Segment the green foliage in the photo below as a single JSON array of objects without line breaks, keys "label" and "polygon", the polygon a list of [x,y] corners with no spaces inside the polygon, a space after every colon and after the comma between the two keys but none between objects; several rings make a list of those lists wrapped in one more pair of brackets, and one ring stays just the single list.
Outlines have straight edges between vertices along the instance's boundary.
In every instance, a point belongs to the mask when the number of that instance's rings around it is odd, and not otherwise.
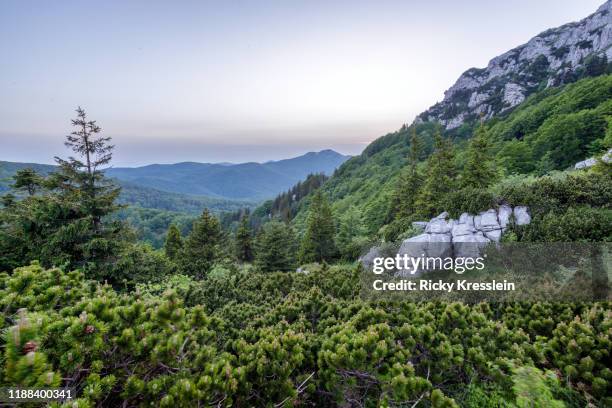
[{"label": "green foliage", "polygon": [[575,113],[559,114],[546,119],[534,134],[526,138],[526,142],[531,144],[534,157],[539,158],[539,170],[545,172],[556,169],[563,169],[569,167],[589,154],[589,145],[596,140],[603,137],[607,124],[605,116],[612,114],[612,104],[606,103],[605,110],[599,109],[585,110]]},{"label": "green foliage", "polygon": [[552,211],[559,213],[566,211],[569,207],[587,205],[593,207],[609,208],[612,201],[612,175],[608,173],[584,172],[573,172],[569,173],[559,173],[537,178],[524,178],[508,179],[496,187],[496,194],[500,196],[512,206],[521,205],[529,206],[532,215],[541,216]]},{"label": "green foliage", "polygon": [[522,237],[523,240],[544,242],[608,242],[612,241],[612,209],[605,209],[593,208],[586,206],[579,207],[570,207],[563,213],[559,214],[558,211],[552,211],[544,215],[541,219],[537,219],[534,223],[524,230]]},{"label": "green foliage", "polygon": [[40,189],[43,182],[43,178],[34,170],[31,168],[25,168],[17,171],[17,173],[13,176],[14,182],[12,186],[15,190],[27,192],[28,195],[32,196]]},{"label": "green foliage", "polygon": [[497,206],[499,198],[495,196],[495,194],[486,189],[469,187],[453,191],[449,193],[444,197],[442,207],[453,217],[458,218],[461,213],[466,212],[472,214],[477,214],[480,212]]},{"label": "green foliage", "polygon": [[268,272],[293,270],[296,265],[296,255],[297,247],[295,235],[293,229],[288,225],[277,220],[273,220],[263,225],[257,235],[255,243],[255,264],[261,271]]},{"label": "green foliage", "polygon": [[182,272],[198,279],[202,278],[207,274],[214,264],[221,256],[222,233],[218,219],[212,215],[208,210],[204,210],[202,214],[193,224],[192,230],[186,238],[184,242],[183,249],[180,254],[179,265]]},{"label": "green foliage", "polygon": [[329,262],[337,256],[337,249],[335,241],[336,229],[335,223],[331,208],[325,196],[319,191],[314,193],[310,202],[306,230],[302,239],[299,254],[299,259],[301,263],[317,262]]},{"label": "green foliage", "polygon": [[485,188],[492,184],[498,176],[495,167],[494,169],[493,157],[491,153],[491,146],[490,137],[484,124],[480,124],[474,135],[470,140],[467,152],[467,161],[461,173],[460,180],[461,186],[465,188]]},{"label": "green foliage", "polygon": [[389,220],[408,217],[417,212],[416,199],[423,182],[422,177],[418,168],[418,163],[421,158],[423,149],[422,142],[416,132],[416,127],[411,127],[410,150],[407,167],[403,169],[398,179],[398,184],[392,197],[388,219]]},{"label": "green foliage", "polygon": [[272,202],[270,211],[265,215],[273,217],[277,217],[286,222],[291,221],[301,206],[303,199],[321,187],[328,178],[325,174],[321,173],[319,174],[311,174],[303,181],[298,182],[297,184],[287,191],[277,196]]},{"label": "green foliage", "polygon": [[[0,270],[11,268],[37,259],[46,266],[66,265],[70,268],[80,267],[96,278],[112,280],[111,272],[114,259],[129,234],[122,224],[107,219],[118,207],[115,202],[120,191],[104,175],[101,168],[111,162],[113,146],[109,144],[110,138],[97,136],[101,131],[94,121],[87,120],[85,112],[79,108],[76,119],[72,121],[76,129],[67,139],[66,145],[78,156],[66,160],[55,158],[59,165],[57,171],[44,178],[29,170],[20,171],[17,186],[23,186],[33,194],[0,211]],[[40,186],[44,187],[41,195],[33,195]]]},{"label": "green foliage", "polygon": [[434,151],[427,161],[427,173],[424,183],[417,200],[416,207],[421,215],[426,216],[432,216],[444,211],[443,205],[443,201],[446,195],[455,189],[457,173],[455,162],[454,149],[450,140],[444,138],[438,129],[434,137]]},{"label": "green foliage", "polygon": [[183,246],[183,241],[181,233],[179,229],[175,224],[171,224],[167,232],[165,241],[164,246],[164,251],[166,256],[171,260],[176,261],[181,253]]},{"label": "green foliage", "polygon": [[118,259],[113,266],[111,274],[113,282],[131,287],[136,283],[158,282],[170,275],[176,273],[176,265],[160,250],[154,250],[149,244],[136,243],[138,244],[128,245],[118,254]]},{"label": "green foliage", "polygon": [[596,141],[604,138],[606,132],[608,119],[611,113],[612,85],[612,74],[590,79],[585,79],[565,87],[548,89],[532,96],[512,112],[508,117],[498,121],[491,126],[490,132],[493,139],[498,140],[497,159],[511,173],[525,173],[538,170],[541,174],[551,170],[567,168],[588,155],[596,153],[589,147]]},{"label": "green foliage", "polygon": [[[359,269],[343,266],[311,268],[309,273],[261,273],[236,270],[225,276],[208,276],[199,282],[186,276],[171,276],[159,283],[139,284],[135,292],[119,294],[112,287],[85,279],[81,272],[68,272],[31,265],[0,276],[0,323],[7,328],[0,342],[4,357],[0,360],[0,385],[71,386],[78,389],[78,406],[165,406],[188,407],[200,405],[243,406],[293,405],[298,404],[330,406],[352,399],[355,404],[389,406],[423,404],[439,407],[486,406],[482,401],[519,404],[527,394],[542,403],[575,398],[577,392],[593,403],[604,403],[611,390],[609,366],[611,309],[608,302],[596,304],[529,303],[464,305],[459,303],[365,302],[359,299]],[[485,395],[467,384],[481,384],[489,384]],[[562,373],[563,378],[552,378],[544,369]]]},{"label": "green foliage", "polygon": [[4,333],[4,369],[0,377],[0,382],[20,387],[57,387],[61,380],[59,373],[53,371],[53,367],[48,362],[47,355],[39,350],[41,339],[40,328],[41,324],[40,317],[35,316],[28,317],[25,312],[21,311],[16,323]]},{"label": "green foliage", "polygon": [[336,241],[339,250],[342,257],[347,260],[354,260],[358,258],[369,243],[367,236],[367,232],[365,228],[362,215],[357,207],[350,207],[347,211],[343,212],[339,218],[339,226]]},{"label": "green foliage", "polygon": [[198,216],[188,214],[147,208],[133,207],[121,208],[118,212],[113,214],[111,218],[127,224],[134,230],[137,235],[138,239],[146,242],[150,244],[155,248],[163,248],[168,230],[172,224],[176,225],[180,231],[182,235],[187,235],[191,230],[193,223]]},{"label": "green foliage", "polygon": [[536,368],[527,366],[520,366],[512,369],[513,392],[516,396],[516,406],[519,408],[564,408],[565,404],[561,401],[555,399],[550,386],[558,386],[558,379],[553,372],[548,371],[544,373]]},{"label": "green foliage", "polygon": [[235,235],[236,254],[237,260],[244,262],[248,262],[253,260],[253,251],[252,234],[250,229],[248,216],[244,215],[241,220],[240,226],[238,228]]}]

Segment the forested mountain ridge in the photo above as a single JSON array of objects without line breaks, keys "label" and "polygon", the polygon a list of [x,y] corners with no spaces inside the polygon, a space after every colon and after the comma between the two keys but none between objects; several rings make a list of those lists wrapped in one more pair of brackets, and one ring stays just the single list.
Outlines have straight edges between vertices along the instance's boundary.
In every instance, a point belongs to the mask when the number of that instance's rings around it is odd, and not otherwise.
[{"label": "forested mountain ridge", "polygon": [[586,74],[591,75],[605,71],[608,61],[612,59],[612,1],[607,1],[596,12],[582,20],[544,31],[524,44],[492,59],[486,68],[471,68],[461,75],[454,85],[445,92],[444,99],[418,116],[417,121],[438,121],[448,129],[454,129],[483,115],[486,119],[517,106],[531,94],[541,89],[573,82]]},{"label": "forested mountain ridge", "polygon": [[221,164],[199,163],[189,162],[165,165],[157,164],[135,168],[112,168],[107,171],[108,176],[164,191],[221,198],[234,199],[259,200],[268,199],[289,188],[301,180],[305,179],[309,174],[320,173],[331,175],[335,169],[349,158],[332,150],[324,150],[319,152],[310,152],[294,158],[262,163]]},{"label": "forested mountain ridge", "polygon": [[[143,186],[128,181],[114,180],[122,188],[118,199],[119,203],[131,206],[161,210],[194,214],[199,214],[205,207],[216,213],[223,211],[234,211],[242,208],[255,206],[258,202],[246,200],[234,200],[212,197],[206,197],[187,194],[182,194],[163,191],[149,187]],[[0,192],[10,191],[10,186],[13,182],[12,178],[18,170],[30,168],[42,175],[47,175],[57,170],[56,166],[44,164],[10,162],[0,161]]]}]

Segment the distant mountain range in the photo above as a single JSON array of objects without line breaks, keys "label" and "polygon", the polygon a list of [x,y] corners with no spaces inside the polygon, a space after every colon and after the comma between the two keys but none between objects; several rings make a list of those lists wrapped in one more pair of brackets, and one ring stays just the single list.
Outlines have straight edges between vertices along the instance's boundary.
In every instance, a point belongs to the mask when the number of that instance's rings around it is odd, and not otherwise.
[{"label": "distant mountain range", "polygon": [[[216,164],[188,162],[173,164],[156,164],[133,168],[110,168],[106,172],[109,177],[117,179],[122,188],[120,199],[122,203],[149,208],[187,212],[200,212],[204,206],[214,211],[230,211],[247,206],[253,206],[258,202],[272,197],[290,188],[309,174],[316,173],[332,174],[336,168],[350,158],[332,150],[325,150],[318,152],[310,152],[294,158],[263,163],[243,163],[239,164],[223,163]],[[42,174],[48,174],[54,170],[56,166],[43,164],[7,162],[0,161],[0,192],[8,190],[11,177],[20,169],[29,167]]]},{"label": "distant mountain range", "polygon": [[273,197],[277,194],[288,189],[299,181],[305,179],[308,174],[321,173],[331,175],[336,168],[350,158],[332,150],[325,150],[318,152],[310,152],[294,158],[263,163],[254,162],[237,164],[223,163],[219,164],[188,162],[172,164],[156,164],[134,168],[112,168],[106,171],[108,176],[137,185],[168,192],[238,200],[261,200]]}]

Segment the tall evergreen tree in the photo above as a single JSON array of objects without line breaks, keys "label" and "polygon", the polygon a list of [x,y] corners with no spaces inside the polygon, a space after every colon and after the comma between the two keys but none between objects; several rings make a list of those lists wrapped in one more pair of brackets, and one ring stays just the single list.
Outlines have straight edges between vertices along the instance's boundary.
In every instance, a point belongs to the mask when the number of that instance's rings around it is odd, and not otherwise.
[{"label": "tall evergreen tree", "polygon": [[261,270],[265,272],[286,271],[291,271],[295,266],[296,241],[294,231],[289,225],[277,220],[273,220],[264,224],[260,230],[255,241],[255,265]]},{"label": "tall evergreen tree", "polygon": [[422,177],[417,167],[423,151],[423,144],[416,132],[416,127],[412,126],[410,142],[410,147],[407,166],[401,172],[396,189],[392,198],[392,204],[390,208],[390,213],[387,221],[391,221],[396,218],[404,218],[416,212],[415,206],[419,190],[423,182]]},{"label": "tall evergreen tree", "polygon": [[253,252],[252,235],[251,230],[249,224],[249,218],[246,214],[242,216],[240,224],[236,232],[235,236],[236,256],[239,261],[245,262],[249,262],[253,260]]},{"label": "tall evergreen tree", "polygon": [[181,254],[180,265],[183,272],[199,279],[203,279],[219,257],[220,251],[219,246],[222,240],[222,233],[219,221],[206,208],[202,214],[193,224],[192,230],[185,240]]},{"label": "tall evergreen tree", "polygon": [[485,188],[494,182],[497,175],[495,169],[493,158],[491,151],[491,144],[487,130],[482,122],[470,141],[467,153],[467,160],[464,168],[461,174],[461,187]]},{"label": "tall evergreen tree", "polygon": [[180,230],[173,222],[169,227],[167,232],[165,241],[164,246],[165,253],[168,258],[172,260],[176,260],[181,251],[183,247],[183,242]]},{"label": "tall evergreen tree", "polygon": [[334,240],[335,234],[335,224],[331,208],[327,200],[319,189],[317,190],[312,197],[309,208],[306,230],[301,243],[299,258],[301,263],[330,261],[337,255],[337,248]]},{"label": "tall evergreen tree", "polygon": [[13,188],[20,191],[25,191],[29,196],[33,196],[41,187],[43,179],[36,171],[30,168],[26,168],[18,170],[13,178],[14,180],[12,187]]},{"label": "tall evergreen tree", "polygon": [[[103,218],[119,207],[114,203],[119,191],[103,174],[102,167],[110,162],[113,155],[109,137],[99,137],[100,129],[95,122],[87,120],[85,113],[80,107],[77,111],[77,118],[71,122],[78,129],[66,138],[66,144],[78,156],[64,160],[56,158],[60,168],[44,180],[31,172],[20,172],[15,188],[27,190],[30,195],[13,206],[1,228],[0,239],[19,256],[5,257],[0,254],[0,263],[15,264],[24,264],[37,259],[45,266],[66,266],[70,268],[81,268],[87,275],[112,281],[112,268],[120,247],[125,241],[126,232],[121,223]],[[45,194],[35,196],[36,188],[46,188]]]},{"label": "tall evergreen tree", "polygon": [[456,187],[456,168],[454,150],[452,143],[449,139],[443,137],[438,126],[434,135],[434,151],[429,158],[427,162],[427,170],[426,177],[417,199],[415,206],[418,210],[418,213],[423,216],[434,216],[436,212],[443,211],[442,204],[446,195]]},{"label": "tall evergreen tree", "polygon": [[78,157],[70,157],[66,160],[56,157],[55,159],[59,166],[59,177],[54,178],[59,184],[54,187],[59,187],[69,198],[75,198],[79,203],[84,214],[90,218],[94,232],[99,232],[101,225],[101,219],[118,208],[115,201],[121,191],[111,181],[104,176],[103,169],[111,160],[114,147],[110,142],[112,138],[99,136],[101,129],[94,121],[89,120],[84,110],[80,107],[76,110],[77,118],[72,120],[72,124],[76,129],[66,137],[65,145],[71,149]]},{"label": "tall evergreen tree", "polygon": [[362,246],[366,240],[367,231],[363,222],[362,215],[357,207],[351,206],[350,208],[343,212],[339,220],[339,225],[337,237],[337,242],[338,248],[341,253],[342,257],[348,260],[353,260],[359,256],[359,252],[363,249]]}]

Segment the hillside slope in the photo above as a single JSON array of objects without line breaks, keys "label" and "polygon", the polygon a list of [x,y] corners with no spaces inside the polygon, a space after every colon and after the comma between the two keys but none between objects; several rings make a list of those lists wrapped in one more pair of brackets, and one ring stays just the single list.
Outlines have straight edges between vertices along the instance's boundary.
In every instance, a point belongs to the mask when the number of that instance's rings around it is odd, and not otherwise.
[{"label": "hillside slope", "polygon": [[[556,88],[551,88],[535,93],[511,112],[493,118],[487,124],[498,169],[502,177],[514,174],[544,174],[552,170],[563,170],[569,168],[577,161],[601,152],[605,145],[604,138],[610,132],[608,123],[612,113],[612,75],[604,75],[594,78],[585,78],[575,83]],[[424,158],[431,152],[432,138],[436,124],[428,122],[413,125],[382,137],[370,144],[361,155],[351,159],[341,166],[322,188],[333,203],[334,210],[340,215],[353,206],[359,210],[370,234],[374,234],[389,221],[387,217],[392,194],[397,184],[400,170],[405,165],[409,146],[408,140],[413,126],[425,145]],[[459,171],[464,163],[466,140],[459,138],[455,142]],[[307,211],[302,211],[296,217],[295,222],[299,227],[304,221]],[[423,170],[427,163],[423,161],[419,165]]]}]

